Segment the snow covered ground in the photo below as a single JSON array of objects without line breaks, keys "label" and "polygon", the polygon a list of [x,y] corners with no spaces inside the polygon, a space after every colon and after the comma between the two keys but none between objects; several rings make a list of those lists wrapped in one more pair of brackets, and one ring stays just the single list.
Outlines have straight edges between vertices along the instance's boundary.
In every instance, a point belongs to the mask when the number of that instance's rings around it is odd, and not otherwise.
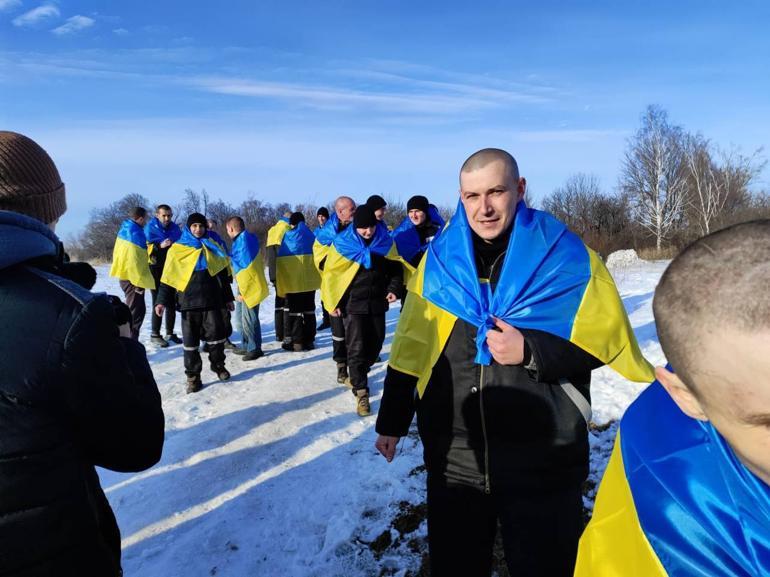
[{"label": "snow covered ground", "polygon": [[[208,370],[204,354],[203,390],[196,394],[185,394],[181,344],[162,349],[149,344],[149,308],[141,336],[161,392],[166,419],[166,439],[161,463],[138,475],[99,470],[103,487],[115,511],[123,538],[123,564],[126,577],[270,576],[277,577],[417,575],[424,555],[426,528],[421,507],[425,496],[421,447],[414,431],[403,441],[395,460],[389,465],[374,450],[374,417],[358,418],[350,390],[337,384],[329,330],[319,333],[316,350],[300,353],[285,353],[274,339],[272,293],[260,310],[266,356],[250,363],[228,354],[227,366],[234,377],[223,384]],[[667,262],[622,262],[613,272],[644,354],[655,364],[663,363],[651,312],[653,290]],[[605,367],[593,373],[594,422],[601,426],[618,418],[644,386],[626,382]],[[616,427],[600,427],[592,433],[592,468],[589,489],[601,478]],[[399,312],[396,306],[388,315],[383,362],[374,366],[370,376],[373,414],[378,410],[387,359]],[[96,290],[122,296],[117,281],[106,276],[110,267],[99,266]],[[592,507],[593,490],[589,490],[586,505]]]}]

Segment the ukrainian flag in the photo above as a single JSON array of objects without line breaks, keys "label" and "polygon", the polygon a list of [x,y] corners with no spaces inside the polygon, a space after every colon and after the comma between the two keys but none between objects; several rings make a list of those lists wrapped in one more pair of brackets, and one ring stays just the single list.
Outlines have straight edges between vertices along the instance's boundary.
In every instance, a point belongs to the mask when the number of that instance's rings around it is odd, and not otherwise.
[{"label": "ukrainian flag", "polygon": [[283,297],[287,294],[291,294],[318,290],[321,285],[321,278],[314,264],[313,253],[313,247],[316,237],[304,222],[299,222],[296,227],[285,232],[276,256],[276,289],[278,296]]},{"label": "ukrainian flag", "polygon": [[275,225],[268,229],[266,247],[275,246],[280,245],[284,235],[291,227],[287,218],[281,217]]},{"label": "ukrainian flag", "polygon": [[126,219],[121,225],[114,245],[112,266],[110,272],[110,276],[129,281],[133,285],[140,288],[156,290],[155,282],[150,272],[147,249],[147,242],[143,228],[131,219]]},{"label": "ukrainian flag", "polygon": [[[399,261],[402,262],[404,269],[404,281],[406,285],[416,269],[410,262],[419,252],[424,252],[427,248],[427,243],[421,243],[419,234],[416,227],[407,215],[402,221],[391,233],[395,246]],[[434,239],[440,234],[445,225],[445,223],[435,206],[429,204],[429,219],[440,227]]]},{"label": "ukrainian flag", "polygon": [[186,227],[179,240],[170,247],[167,255],[162,276],[161,282],[173,287],[182,293],[186,289],[194,271],[207,270],[212,277],[228,267],[230,261],[224,248],[207,236],[201,239],[196,238]]},{"label": "ukrainian flag", "polygon": [[157,217],[153,217],[144,227],[144,231],[146,238],[148,254],[152,260],[152,255],[155,243],[160,243],[168,239],[175,243],[181,236],[181,231],[179,225],[170,221],[168,228],[164,227]]},{"label": "ukrainian flag", "polygon": [[350,284],[361,266],[367,269],[371,268],[371,257],[372,253],[387,257],[395,260],[396,256],[393,247],[393,242],[388,231],[385,226],[377,226],[371,242],[367,245],[352,224],[334,238],[333,243],[329,246],[321,282],[321,299],[327,311],[331,312],[335,310]]},{"label": "ukrainian flag", "polygon": [[756,577],[770,575],[770,488],[743,465],[726,441],[710,423],[693,419],[683,414],[657,380],[637,398],[622,417],[614,449],[599,490],[592,519],[581,538],[575,577],[749,576]]},{"label": "ukrainian flag", "polygon": [[260,245],[258,237],[245,230],[232,241],[231,260],[232,268],[240,293],[247,307],[254,308],[268,296],[268,288],[264,272],[264,263],[260,251]]},{"label": "ukrainian flag", "polygon": [[571,341],[630,380],[649,383],[654,377],[653,368],[644,358],[639,348],[612,278],[599,257],[561,223],[546,213],[529,208],[521,201],[516,208],[515,221],[495,291],[486,283],[480,283],[476,267],[470,229],[463,206],[459,202],[456,213],[441,235],[431,243],[408,287],[413,296],[407,299],[398,324],[389,364],[397,370],[418,377],[418,390],[421,395],[458,317],[476,327],[477,363],[487,365],[493,360],[486,344],[486,334],[494,325],[493,316],[515,327],[545,331]]},{"label": "ukrainian flag", "polygon": [[313,257],[316,268],[320,270],[321,264],[327,256],[331,245],[338,233],[339,221],[336,213],[332,213],[325,225],[315,231],[315,241],[313,247]]}]

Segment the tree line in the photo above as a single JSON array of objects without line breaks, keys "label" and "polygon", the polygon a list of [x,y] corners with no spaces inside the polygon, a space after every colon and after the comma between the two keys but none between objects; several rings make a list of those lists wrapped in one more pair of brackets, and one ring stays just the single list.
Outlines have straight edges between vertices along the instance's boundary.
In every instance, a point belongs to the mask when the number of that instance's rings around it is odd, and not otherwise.
[{"label": "tree line", "polygon": [[565,183],[542,200],[541,207],[563,221],[590,246],[605,256],[615,250],[628,248],[645,249],[653,256],[671,256],[683,246],[704,235],[735,223],[753,219],[770,217],[770,197],[767,192],[751,190],[765,166],[761,148],[747,157],[735,149],[723,150],[700,133],[694,134],[671,122],[665,110],[656,106],[649,106],[642,116],[641,125],[635,135],[628,139],[621,164],[617,186],[614,192],[603,191],[597,178],[590,174],[581,173],[570,176]]},{"label": "tree line", "polygon": [[[747,156],[734,149],[724,150],[700,133],[691,133],[670,121],[665,110],[657,106],[649,106],[643,114],[638,132],[627,141],[616,187],[610,192],[603,190],[597,177],[586,173],[575,174],[539,202],[540,207],[564,222],[591,247],[605,257],[615,250],[633,248],[655,257],[672,256],[680,248],[699,237],[735,223],[758,218],[770,218],[770,195],[765,191],[751,191],[766,163],[759,150]],[[132,206],[143,206],[152,211],[158,203],[170,204],[174,210],[176,222],[183,224],[190,213],[199,212],[217,221],[216,230],[225,238],[224,223],[229,216],[239,215],[264,244],[268,229],[287,212],[302,212],[309,226],[314,229],[317,205],[310,203],[291,204],[284,202],[273,205],[250,196],[237,206],[211,196],[206,190],[187,189],[176,203],[168,198],[150,200],[141,194],[129,194],[106,207],[93,209],[86,230],[67,239],[67,249],[74,257],[84,260],[110,260],[117,230]],[[385,219],[390,226],[397,226],[406,215],[405,204],[397,199],[387,197],[388,207]],[[452,214],[454,206],[438,208],[446,220]]]}]

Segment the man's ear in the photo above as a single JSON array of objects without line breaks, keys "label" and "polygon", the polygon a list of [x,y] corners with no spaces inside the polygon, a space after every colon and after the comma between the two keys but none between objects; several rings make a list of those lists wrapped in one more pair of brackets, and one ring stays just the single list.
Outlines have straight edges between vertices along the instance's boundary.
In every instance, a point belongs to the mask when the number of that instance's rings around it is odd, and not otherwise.
[{"label": "man's ear", "polygon": [[702,408],[701,404],[692,392],[681,380],[676,374],[663,367],[655,367],[655,373],[656,377],[683,413],[694,419],[704,421],[709,421]]},{"label": "man's ear", "polygon": [[526,179],[523,177],[521,177],[517,185],[517,201],[518,201],[522,200],[526,192]]}]

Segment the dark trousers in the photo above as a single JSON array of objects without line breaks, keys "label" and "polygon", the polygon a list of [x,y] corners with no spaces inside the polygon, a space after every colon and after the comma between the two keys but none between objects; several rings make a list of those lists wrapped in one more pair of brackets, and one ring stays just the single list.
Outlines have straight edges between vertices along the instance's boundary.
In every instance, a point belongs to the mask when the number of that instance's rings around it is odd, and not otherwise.
[{"label": "dark trousers", "polygon": [[275,301],[275,310],[274,319],[275,335],[276,341],[284,341],[285,333],[285,322],[288,318],[288,308],[286,304],[286,297],[281,297],[276,294]]},{"label": "dark trousers", "polygon": [[431,577],[490,577],[492,553],[499,521],[507,568],[512,577],[569,577],[573,575],[578,543],[583,528],[581,486],[544,490],[493,490],[491,494],[485,494],[483,486],[447,483],[442,475],[428,475],[428,536]]},{"label": "dark trousers", "polygon": [[144,319],[146,311],[145,296],[145,289],[140,288],[133,285],[128,281],[124,280],[120,280],[119,284],[125,295],[125,301],[131,313],[131,338],[138,341],[140,329]]},{"label": "dark trousers", "polygon": [[316,333],[315,314],[315,291],[308,291],[300,293],[295,293],[287,294],[285,301],[288,312],[288,322],[284,327],[284,343],[291,344],[298,344],[306,348],[312,347],[314,342]]},{"label": "dark trousers", "polygon": [[347,361],[349,376],[354,392],[358,389],[368,389],[368,373],[371,366],[375,361],[381,349],[385,334],[385,313],[377,314],[348,314],[343,317],[345,330],[345,342],[347,350]]},{"label": "dark trousers", "polygon": [[333,352],[333,360],[338,363],[342,363],[347,364],[347,351],[345,337],[345,328],[344,317],[342,316],[335,317],[330,315],[330,327],[332,336]]},{"label": "dark trousers", "polygon": [[220,308],[211,310],[194,310],[181,312],[182,322],[182,333],[184,352],[184,364],[186,376],[200,375],[202,368],[202,360],[198,349],[202,340],[209,345],[209,358],[211,371],[218,372],[225,364],[224,342],[226,338],[223,316]]},{"label": "dark trousers", "polygon": [[165,319],[166,335],[170,335],[174,334],[176,314],[175,304],[173,303],[165,307],[164,316],[162,317],[157,315],[154,310],[157,303],[158,290],[151,290],[152,305],[151,326],[151,335],[160,335],[162,321]]}]

